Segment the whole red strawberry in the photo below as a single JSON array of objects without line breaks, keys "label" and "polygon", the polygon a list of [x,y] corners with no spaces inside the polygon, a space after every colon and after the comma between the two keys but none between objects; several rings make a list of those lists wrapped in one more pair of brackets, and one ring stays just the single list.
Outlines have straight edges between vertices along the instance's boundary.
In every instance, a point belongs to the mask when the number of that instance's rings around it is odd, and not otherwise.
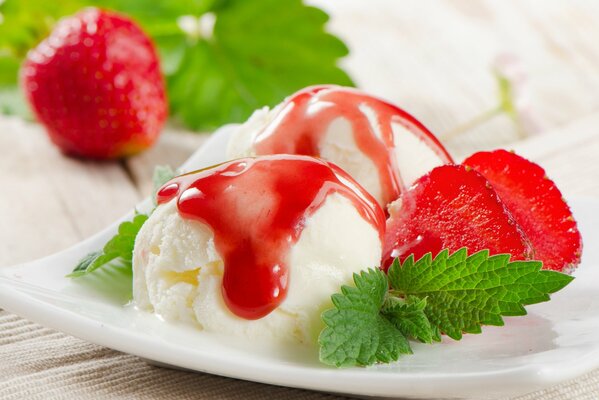
[{"label": "whole red strawberry", "polygon": [[34,49],[30,51],[22,68],[22,80],[25,92],[38,118],[46,127],[50,137],[65,153],[99,159],[121,157],[138,152],[152,145],[157,138],[168,113],[163,80],[157,55],[152,42],[134,22],[116,13],[90,8],[59,22],[50,35]]}]

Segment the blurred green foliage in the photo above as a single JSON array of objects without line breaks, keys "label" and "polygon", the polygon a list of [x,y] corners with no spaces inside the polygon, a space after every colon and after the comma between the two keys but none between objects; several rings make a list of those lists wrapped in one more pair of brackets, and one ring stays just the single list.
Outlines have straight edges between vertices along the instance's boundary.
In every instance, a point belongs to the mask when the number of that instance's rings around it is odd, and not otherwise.
[{"label": "blurred green foliage", "polygon": [[286,96],[303,87],[314,84],[329,83],[352,85],[351,78],[337,65],[339,58],[348,54],[348,49],[339,39],[324,30],[329,15],[319,9],[304,5],[301,0],[159,0],[150,2],[137,0],[62,0],[58,2],[35,0],[0,0],[0,111],[22,114],[25,109],[15,96],[19,66],[27,51],[41,41],[60,17],[70,15],[85,6],[96,6],[121,12],[135,19],[153,39],[159,51],[168,87],[171,114],[190,128],[197,130],[213,129],[225,123],[243,121],[257,108],[265,105],[274,106]]}]

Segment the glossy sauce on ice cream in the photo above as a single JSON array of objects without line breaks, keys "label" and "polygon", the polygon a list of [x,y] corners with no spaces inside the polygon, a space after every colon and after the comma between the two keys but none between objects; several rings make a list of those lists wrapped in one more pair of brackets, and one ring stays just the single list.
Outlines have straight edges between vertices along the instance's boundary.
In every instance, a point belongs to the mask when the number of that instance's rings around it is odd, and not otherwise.
[{"label": "glossy sauce on ice cream", "polygon": [[175,178],[163,186],[157,194],[157,202],[161,204],[176,198],[179,213],[181,217],[199,221],[209,226],[214,235],[215,245],[224,262],[224,272],[222,290],[225,303],[234,314],[245,319],[258,319],[270,313],[285,299],[289,281],[288,258],[291,247],[299,238],[307,218],[321,206],[329,194],[337,193],[348,199],[363,218],[377,230],[382,239],[385,226],[385,215],[376,201],[346,173],[339,168],[324,161],[304,156],[275,155],[256,158],[248,158],[231,161],[206,170],[198,171]]},{"label": "glossy sauce on ice cream", "polygon": [[341,117],[349,121],[354,141],[361,152],[372,161],[376,168],[383,195],[383,204],[387,204],[396,199],[405,188],[394,153],[395,141],[392,123],[399,123],[428,145],[444,162],[452,162],[451,158],[431,132],[411,115],[391,104],[353,89],[333,86],[313,86],[300,91],[286,100],[278,113],[256,138],[255,149],[257,155],[274,154],[298,154],[314,156],[320,156],[320,146],[332,122]]}]

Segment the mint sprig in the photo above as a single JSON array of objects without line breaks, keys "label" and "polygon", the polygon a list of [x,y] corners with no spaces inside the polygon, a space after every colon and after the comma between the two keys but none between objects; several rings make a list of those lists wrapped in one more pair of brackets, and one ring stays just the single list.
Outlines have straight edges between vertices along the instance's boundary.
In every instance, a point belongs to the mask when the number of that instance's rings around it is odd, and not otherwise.
[{"label": "mint sprig", "polygon": [[108,241],[101,251],[95,251],[85,256],[77,265],[73,271],[67,276],[73,278],[79,277],[93,272],[101,267],[118,263],[120,267],[131,270],[133,249],[136,236],[144,222],[149,218],[144,214],[137,214],[132,221],[125,221],[119,225],[118,232],[113,238]]},{"label": "mint sprig", "polygon": [[[71,273],[66,277],[75,278],[87,275],[103,267],[113,266],[117,266],[122,270],[129,272],[132,270],[132,261],[135,239],[142,226],[149,217],[149,215],[137,213],[131,221],[126,221],[120,224],[116,235],[111,238],[104,246],[102,250],[95,251],[88,254],[81,259]],[[152,180],[154,188],[153,193],[154,200],[157,190],[176,175],[175,171],[168,165],[156,166],[154,170]],[[132,279],[130,272],[129,274],[116,274],[114,279]]]},{"label": "mint sprig", "polygon": [[509,262],[510,256],[505,254],[490,256],[488,251],[477,252],[469,256],[465,248],[450,255],[446,249],[433,258],[429,254],[416,261],[410,256],[401,264],[396,259],[386,274],[378,270],[370,270],[354,275],[355,287],[343,286],[340,293],[332,296],[334,308],[324,312],[322,316],[325,327],[319,337],[321,362],[338,367],[356,365],[362,366],[395,361],[403,354],[408,354],[412,352],[407,339],[413,339],[425,343],[440,341],[440,332],[456,340],[460,340],[463,333],[480,333],[483,325],[504,325],[503,316],[517,316],[527,314],[524,306],[550,300],[549,295],[561,289],[572,281],[573,277],[557,272],[541,270],[543,264],[538,261],[521,261]]},{"label": "mint sprig", "polygon": [[527,314],[524,306],[550,300],[549,294],[558,291],[568,284],[573,278],[557,272],[541,270],[542,261],[521,261],[509,262],[511,255],[505,254],[490,256],[486,250],[468,256],[465,248],[450,255],[447,250],[441,252],[433,259],[429,253],[415,263],[413,257],[408,257],[401,266],[397,260],[391,265],[388,274],[391,287],[401,296],[414,296],[427,299],[426,313],[430,321],[448,336],[456,340],[461,339],[463,333],[481,333],[481,325],[491,325],[502,326],[504,322],[501,316],[519,316]]}]

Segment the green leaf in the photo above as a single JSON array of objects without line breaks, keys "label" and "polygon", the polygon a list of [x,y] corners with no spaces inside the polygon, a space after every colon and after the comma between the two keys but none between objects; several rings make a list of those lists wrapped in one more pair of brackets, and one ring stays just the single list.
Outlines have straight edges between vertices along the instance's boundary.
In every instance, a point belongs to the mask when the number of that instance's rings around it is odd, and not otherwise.
[{"label": "green leaf", "polygon": [[95,251],[91,252],[82,258],[78,263],[70,275],[72,277],[84,274],[88,269],[93,264],[96,259],[102,255],[102,251]]},{"label": "green leaf", "polygon": [[14,56],[10,55],[2,55],[0,52],[0,87],[7,86],[11,87],[16,86],[18,79],[18,74],[20,63],[20,59]]},{"label": "green leaf", "polygon": [[[29,49],[38,44],[49,32],[60,17],[72,14],[84,6],[93,5],[125,13],[137,21],[156,43],[162,62],[162,68],[166,76],[171,113],[182,120],[190,128],[201,130],[211,129],[230,122],[240,122],[246,120],[256,108],[275,105],[294,92],[308,85],[327,83],[346,85],[353,85],[348,75],[337,66],[339,59],[348,54],[348,49],[339,39],[324,30],[329,15],[317,8],[304,5],[301,0],[195,0],[154,0],[151,7],[143,2],[128,0],[64,0],[56,3],[38,0],[5,0],[0,6],[4,21],[0,26],[0,82],[14,84],[17,78],[15,70]],[[197,29],[183,31],[183,20],[191,21]]]},{"label": "green leaf", "polygon": [[415,263],[413,257],[408,257],[401,266],[396,260],[389,269],[388,275],[392,288],[402,296],[413,296],[427,300],[425,312],[430,322],[442,332],[457,340],[461,339],[463,333],[481,333],[481,325],[495,325],[500,326],[504,324],[502,316],[517,316],[527,314],[523,306],[550,300],[549,294],[560,290],[573,280],[573,277],[556,272],[541,270],[542,263],[537,261],[523,261],[509,262],[511,256],[506,254],[490,256],[488,251],[482,251],[468,256],[465,248],[450,255],[446,249],[433,260],[429,253]]},{"label": "green leaf", "polygon": [[93,252],[82,258],[73,271],[73,272],[66,276],[73,278],[80,277],[89,274],[102,267],[106,266],[117,265],[126,269],[130,270],[132,266],[132,257],[135,238],[141,227],[148,218],[146,214],[137,214],[132,221],[126,221],[120,224],[118,229],[118,233],[103,247],[102,251]]},{"label": "green leaf", "polygon": [[429,343],[440,340],[438,333],[431,325],[425,313],[425,309],[427,304],[426,298],[422,299],[414,296],[408,296],[406,300],[395,297],[389,297],[383,307],[382,312],[385,317],[406,337],[420,341],[424,343]]},{"label": "green leaf", "polygon": [[[265,105],[274,106],[292,93],[308,85],[323,83],[333,83],[352,86],[352,81],[337,65],[338,59],[348,54],[347,47],[337,38],[325,32],[324,26],[329,17],[322,11],[305,5],[299,0],[262,0],[258,1],[228,0],[200,7],[201,11],[188,10],[182,15],[180,10],[159,17],[163,20],[175,21],[183,15],[199,17],[206,12],[216,19],[210,36],[192,36],[173,30],[155,38],[163,58],[169,60],[167,81],[172,113],[181,118],[187,126],[197,129],[207,129],[216,127],[228,122],[240,122],[246,120],[255,109]],[[142,18],[148,26],[154,25],[156,21],[146,15]]]},{"label": "green leaf", "polygon": [[386,318],[380,313],[388,292],[388,281],[383,271],[370,269],[354,275],[355,287],[343,286],[340,294],[333,294],[332,299],[335,308],[325,311],[322,316],[325,326],[318,339],[320,346],[320,362],[338,367],[356,365],[370,365],[376,362],[389,362],[397,360],[401,354],[411,354],[411,349],[405,336]]},{"label": "green leaf", "polygon": [[91,2],[82,0],[63,0],[56,2],[37,0],[5,0],[0,3],[0,14],[2,14],[2,22],[0,26],[0,57],[8,55],[22,59],[30,48],[35,46],[48,35],[55,23],[63,16],[73,13]]}]

